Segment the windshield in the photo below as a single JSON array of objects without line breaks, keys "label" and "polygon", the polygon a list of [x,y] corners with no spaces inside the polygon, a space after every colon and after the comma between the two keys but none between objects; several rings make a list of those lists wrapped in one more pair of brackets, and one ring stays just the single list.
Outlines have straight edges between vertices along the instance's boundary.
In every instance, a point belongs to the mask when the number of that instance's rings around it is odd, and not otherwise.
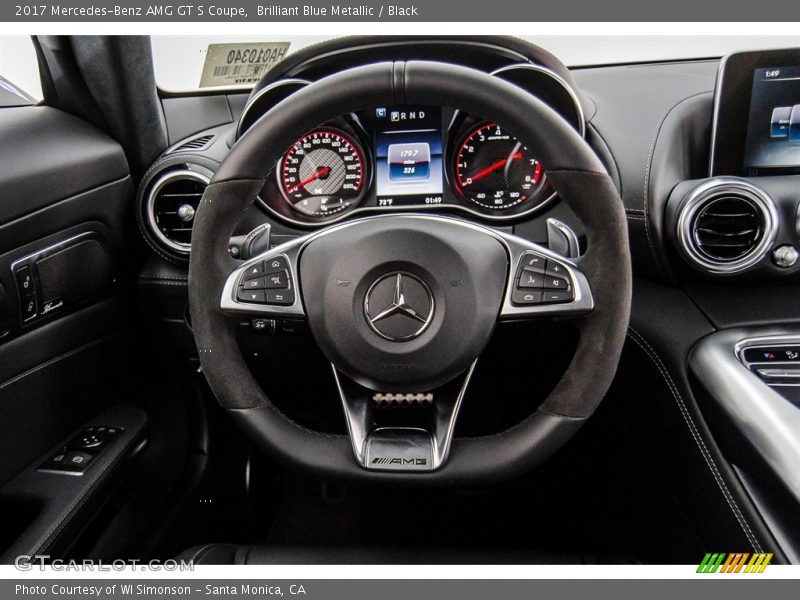
[{"label": "windshield", "polygon": [[[310,45],[333,38],[335,36],[280,36],[151,36],[156,80],[162,90],[176,92],[218,88],[248,88],[282,58]],[[788,47],[797,44],[796,36],[675,36],[671,35],[591,36],[517,36],[545,48],[570,67],[708,58],[717,58],[734,51]]]}]

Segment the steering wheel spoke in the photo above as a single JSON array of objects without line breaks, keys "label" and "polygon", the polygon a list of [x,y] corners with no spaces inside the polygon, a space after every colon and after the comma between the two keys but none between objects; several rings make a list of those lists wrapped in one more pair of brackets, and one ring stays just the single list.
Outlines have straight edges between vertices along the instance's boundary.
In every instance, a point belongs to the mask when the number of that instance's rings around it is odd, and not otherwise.
[{"label": "steering wheel spoke", "polygon": [[[354,456],[359,465],[369,470],[418,472],[437,470],[445,464],[449,455],[458,414],[476,364],[476,359],[466,372],[431,392],[389,393],[376,392],[366,388],[353,381],[332,365],[333,371],[344,412]],[[403,416],[407,417],[407,422],[403,422]],[[405,411],[406,415],[397,415]]]},{"label": "steering wheel spoke", "polygon": [[511,235],[500,234],[509,252],[509,273],[506,292],[500,314],[500,320],[542,317],[564,317],[584,315],[592,310],[594,306],[593,296],[587,278],[576,263],[546,248]]},{"label": "steering wheel spoke", "polygon": [[247,261],[230,273],[224,285],[220,305],[224,312],[232,314],[243,314],[274,317],[305,318],[306,314],[303,306],[299,286],[298,256],[304,238],[299,238],[277,247]]}]

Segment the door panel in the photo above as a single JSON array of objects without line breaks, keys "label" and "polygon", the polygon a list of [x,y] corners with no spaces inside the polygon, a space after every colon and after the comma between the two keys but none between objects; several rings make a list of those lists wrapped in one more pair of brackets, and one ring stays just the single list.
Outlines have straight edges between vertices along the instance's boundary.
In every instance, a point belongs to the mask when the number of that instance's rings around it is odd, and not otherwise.
[{"label": "door panel", "polygon": [[[133,193],[124,151],[116,142],[91,125],[61,111],[42,106],[0,109],[0,283],[5,293],[5,309],[0,305],[0,348],[0,488],[61,439],[105,407],[120,400],[114,393],[126,348],[125,336],[130,313],[126,296],[129,268],[125,243]],[[34,319],[25,320],[26,298],[36,298],[38,314]],[[29,289],[22,279],[33,272],[35,285]]]}]

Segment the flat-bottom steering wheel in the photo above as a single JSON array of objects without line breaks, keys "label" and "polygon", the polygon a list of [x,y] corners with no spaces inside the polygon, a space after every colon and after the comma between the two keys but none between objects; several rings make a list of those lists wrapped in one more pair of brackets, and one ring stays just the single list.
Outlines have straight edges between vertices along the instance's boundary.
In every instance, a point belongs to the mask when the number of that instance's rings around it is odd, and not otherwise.
[{"label": "flat-bottom steering wheel", "polygon": [[[255,441],[277,459],[327,476],[449,484],[488,482],[510,477],[533,467],[564,444],[592,414],[610,386],[621,353],[630,312],[631,272],[625,215],[620,197],[599,159],[581,137],[551,108],[510,83],[470,68],[423,61],[382,63],[350,69],[312,83],[269,111],[237,142],[204,193],[193,229],[189,284],[191,316],[203,371],[218,401]],[[526,240],[463,220],[432,215],[398,214],[358,219],[325,228],[275,248],[244,263],[230,257],[227,244],[242,214],[256,199],[267,175],[296,137],[340,115],[381,105],[423,104],[455,107],[500,124],[536,152],[559,196],[581,220],[587,233],[587,252],[574,262]],[[482,437],[454,438],[455,421],[474,366],[500,319],[573,318],[581,332],[575,353],[559,384],[528,418],[502,433]],[[235,338],[242,314],[306,319],[316,341],[333,366],[349,434],[333,435],[309,430],[287,417],[269,399],[249,371]],[[428,422],[382,425],[376,417],[376,398],[410,398],[428,403]],[[270,296],[268,305],[249,303],[244,284],[253,273],[285,277],[289,286]],[[536,277],[553,283],[542,290]]]}]

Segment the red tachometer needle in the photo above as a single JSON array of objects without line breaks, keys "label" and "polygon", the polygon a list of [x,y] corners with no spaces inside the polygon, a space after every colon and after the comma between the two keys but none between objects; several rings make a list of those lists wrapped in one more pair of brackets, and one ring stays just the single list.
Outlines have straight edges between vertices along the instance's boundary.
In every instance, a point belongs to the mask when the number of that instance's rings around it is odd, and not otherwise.
[{"label": "red tachometer needle", "polygon": [[313,174],[307,177],[298,183],[288,190],[288,193],[293,193],[299,189],[316,180],[317,179],[325,177],[331,171],[331,167],[324,166],[318,168]]},{"label": "red tachometer needle", "polygon": [[[473,183],[487,176],[496,170],[504,166],[509,160],[508,158],[504,158],[493,163],[473,175],[469,178]],[[516,152],[510,157],[512,161],[517,160],[522,158],[522,152]],[[462,183],[462,185],[466,185],[468,183]]]}]

